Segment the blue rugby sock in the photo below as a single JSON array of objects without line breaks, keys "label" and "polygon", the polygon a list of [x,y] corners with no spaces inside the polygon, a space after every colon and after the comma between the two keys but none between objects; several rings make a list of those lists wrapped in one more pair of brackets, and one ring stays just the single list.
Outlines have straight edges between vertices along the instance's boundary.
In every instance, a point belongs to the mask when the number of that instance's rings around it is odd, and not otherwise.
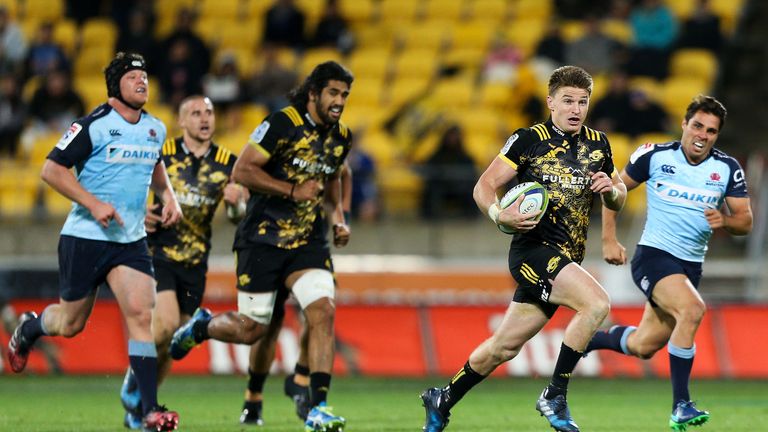
[{"label": "blue rugby sock", "polygon": [[629,355],[629,352],[627,348],[627,339],[630,334],[636,330],[636,326],[617,326],[619,325],[611,327],[608,331],[598,331],[590,341],[585,351],[586,353],[600,349],[607,349]]},{"label": "blue rugby sock", "polygon": [[41,313],[37,318],[31,319],[25,322],[21,329],[21,333],[28,344],[32,345],[40,337],[48,334],[43,323],[43,314]]},{"label": "blue rugby sock", "polygon": [[668,346],[670,365],[671,378],[673,394],[673,410],[676,403],[681,400],[690,401],[689,387],[689,380],[695,355],[696,349],[695,343],[691,348],[681,348],[669,343]]},{"label": "blue rugby sock", "polygon": [[152,409],[157,406],[157,356],[155,344],[152,342],[142,342],[133,340],[129,340],[129,345],[128,349],[130,365],[136,378],[141,397],[142,409],[142,416],[144,416]]}]

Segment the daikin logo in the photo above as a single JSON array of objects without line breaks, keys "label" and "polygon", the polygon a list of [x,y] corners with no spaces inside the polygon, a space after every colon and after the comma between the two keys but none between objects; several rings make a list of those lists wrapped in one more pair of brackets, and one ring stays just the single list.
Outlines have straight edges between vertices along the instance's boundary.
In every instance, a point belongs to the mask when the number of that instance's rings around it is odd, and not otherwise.
[{"label": "daikin logo", "polygon": [[106,161],[110,163],[137,164],[155,164],[159,158],[159,152],[156,148],[143,146],[115,144],[107,147],[107,152]]}]

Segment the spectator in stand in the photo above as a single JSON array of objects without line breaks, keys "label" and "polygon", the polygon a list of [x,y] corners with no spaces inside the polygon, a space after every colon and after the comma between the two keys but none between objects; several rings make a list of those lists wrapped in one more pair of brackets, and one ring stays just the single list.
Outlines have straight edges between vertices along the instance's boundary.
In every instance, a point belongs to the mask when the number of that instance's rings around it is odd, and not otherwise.
[{"label": "spectator in stand", "polygon": [[325,9],[316,27],[312,41],[312,45],[316,47],[322,46],[335,48],[344,54],[348,54],[354,47],[354,39],[353,34],[349,31],[347,22],[341,14],[337,0],[327,0]]},{"label": "spectator in stand", "polygon": [[294,4],[294,0],[276,0],[273,5],[267,12],[265,16],[264,32],[262,40],[265,45],[273,45],[293,48],[299,50],[303,49],[305,45],[304,31],[305,25],[305,14]]},{"label": "spectator in stand", "polygon": [[203,79],[203,86],[204,92],[217,108],[226,124],[227,129],[231,128],[239,124],[243,90],[244,86],[240,77],[236,58],[232,53],[225,52],[219,58],[214,67],[212,72],[206,75]]},{"label": "spectator in stand", "polygon": [[5,155],[12,157],[16,155],[20,135],[23,128],[26,117],[26,106],[21,96],[20,87],[19,83],[16,77],[10,73],[0,75],[0,157]]},{"label": "spectator in stand", "polygon": [[722,46],[723,40],[720,17],[714,13],[711,9],[709,0],[699,0],[691,15],[684,23],[678,46],[685,48],[700,48],[709,50],[717,53]]},{"label": "spectator in stand", "polygon": [[482,77],[485,82],[505,83],[509,84],[515,82],[518,68],[524,57],[520,50],[502,37],[495,38],[489,51],[484,61],[482,72]]},{"label": "spectator in stand", "polygon": [[595,15],[590,15],[585,21],[585,26],[586,30],[584,35],[568,44],[566,50],[566,63],[581,67],[591,74],[594,75],[609,73],[613,71],[617,62],[617,57],[622,47],[620,42],[605,34],[601,28],[602,21]]},{"label": "spectator in stand", "polygon": [[31,128],[42,128],[48,131],[57,131],[68,128],[73,121],[85,115],[85,107],[82,100],[72,87],[69,72],[61,69],[52,71],[45,77],[43,85],[34,93],[29,106],[29,119],[32,123]]},{"label": "spectator in stand", "polygon": [[250,99],[257,103],[264,105],[271,112],[277,111],[287,106],[289,102],[286,95],[298,84],[298,76],[295,71],[282,65],[278,57],[278,49],[270,46],[265,46],[263,50],[263,59],[261,68],[255,72],[247,81],[248,92]]},{"label": "spectator in stand", "polygon": [[565,58],[566,44],[561,34],[560,23],[556,20],[552,20],[548,26],[545,34],[539,42],[535,50],[535,57],[539,59],[545,59],[554,63],[553,68],[558,66],[564,64]]},{"label": "spectator in stand", "polygon": [[26,72],[26,78],[38,76],[42,77],[55,70],[69,69],[70,64],[61,46],[54,42],[53,37],[53,24],[49,22],[44,22],[39,27],[35,39],[28,51],[25,68]]},{"label": "spectator in stand", "polygon": [[676,41],[678,30],[678,23],[668,7],[659,0],[643,0],[639,6],[635,6],[630,14],[630,24],[632,29],[633,41],[631,55],[628,66],[631,75],[640,75],[649,76],[659,79],[664,79],[668,74],[669,57]]},{"label": "spectator in stand", "polygon": [[175,28],[161,44],[157,67],[164,102],[177,106],[186,96],[202,93],[202,77],[210,70],[211,60],[210,50],[201,38],[194,32],[192,28],[195,17],[193,11],[187,8],[181,8],[177,15]]},{"label": "spectator in stand", "polygon": [[13,21],[7,8],[5,5],[0,4],[0,73],[11,72],[17,73],[21,72],[22,65],[27,51],[27,43],[18,25]]},{"label": "spectator in stand", "polygon": [[630,92],[630,106],[629,119],[624,130],[620,131],[626,133],[633,137],[648,133],[663,133],[669,129],[669,117],[665,110],[658,104],[651,100],[646,93],[640,90],[634,90]]},{"label": "spectator in stand", "polygon": [[132,52],[140,54],[147,60],[149,71],[153,73],[156,71],[155,65],[155,61],[157,57],[158,42],[154,37],[150,19],[146,12],[140,9],[135,9],[130,12],[127,28],[121,30],[115,46],[115,52]]},{"label": "spectator in stand", "polygon": [[439,219],[457,215],[467,218],[475,217],[477,213],[473,200],[473,189],[477,177],[477,173],[474,161],[469,155],[464,147],[463,131],[459,125],[452,125],[445,131],[434,154],[427,160],[421,168],[424,174],[424,185],[422,201],[422,216],[431,219]]},{"label": "spectator in stand", "polygon": [[347,162],[353,174],[352,179],[351,214],[354,219],[364,222],[374,222],[378,217],[380,212],[378,198],[378,190],[376,182],[376,168],[374,159],[369,155],[360,147],[360,143],[364,138],[364,132],[361,131],[353,136],[353,143],[347,158]]},{"label": "spectator in stand", "polygon": [[628,124],[635,120],[631,115],[632,109],[630,99],[630,95],[627,75],[622,72],[616,72],[611,77],[609,90],[595,105],[590,115],[596,129],[608,132],[618,132],[625,133],[628,129]]},{"label": "spectator in stand", "polygon": [[612,0],[555,0],[554,5],[559,18],[573,20],[580,20],[591,15],[604,13],[610,6]]}]

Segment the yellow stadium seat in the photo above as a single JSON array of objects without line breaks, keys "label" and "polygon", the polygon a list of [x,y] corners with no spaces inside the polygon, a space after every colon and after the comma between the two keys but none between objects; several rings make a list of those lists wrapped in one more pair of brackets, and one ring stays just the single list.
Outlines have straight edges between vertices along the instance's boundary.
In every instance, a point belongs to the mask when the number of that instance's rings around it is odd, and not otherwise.
[{"label": "yellow stadium seat", "polygon": [[472,22],[471,23],[458,25],[453,32],[451,44],[452,48],[473,48],[481,50],[487,50],[492,40],[496,33],[496,27],[486,23]]},{"label": "yellow stadium seat", "polygon": [[81,33],[81,37],[82,49],[87,49],[91,47],[107,47],[111,50],[114,50],[115,43],[118,33],[116,26],[112,20],[103,18],[91,18],[84,23]]},{"label": "yellow stadium seat", "polygon": [[619,133],[611,132],[608,136],[612,152],[614,165],[619,172],[627,165],[630,154],[635,151],[634,143],[628,135]]},{"label": "yellow stadium seat", "polygon": [[616,19],[607,19],[602,22],[601,27],[602,31],[607,35],[625,44],[630,44],[632,37],[632,30],[627,21]]},{"label": "yellow stadium seat", "polygon": [[86,106],[86,112],[107,101],[107,96],[106,85],[103,78],[91,76],[89,77],[76,77],[73,84],[75,89],[80,96]]},{"label": "yellow stadium seat", "polygon": [[695,4],[697,0],[666,0],[665,3],[672,13],[681,21],[685,19],[690,16],[695,8]]},{"label": "yellow stadium seat", "polygon": [[262,0],[251,0],[246,3],[246,16],[248,20],[263,20],[267,10],[273,6],[274,2],[270,1]]},{"label": "yellow stadium seat", "polygon": [[[465,132],[465,137],[470,135],[477,134],[489,136],[497,136],[502,125],[502,119],[497,110],[490,108],[478,108],[474,107],[457,110],[451,110],[455,117],[455,120],[461,125]],[[495,147],[498,143],[494,141],[493,143]]]},{"label": "yellow stadium seat", "polygon": [[502,30],[505,40],[519,48],[526,58],[532,54],[545,32],[547,24],[546,21],[518,19]]},{"label": "yellow stadium seat", "polygon": [[66,216],[71,210],[73,202],[47,185],[43,185],[43,201],[48,215],[59,218]]},{"label": "yellow stadium seat", "polygon": [[421,12],[421,2],[412,0],[381,0],[379,4],[379,11],[378,16],[380,21],[390,21],[394,20],[398,21],[407,20],[413,20],[418,17]]},{"label": "yellow stadium seat", "polygon": [[383,99],[383,80],[380,78],[372,78],[356,77],[353,83],[351,92],[349,97],[348,104],[354,107],[366,106],[371,107],[378,107]]},{"label": "yellow stadium seat", "polygon": [[473,81],[461,78],[456,79],[442,80],[437,83],[430,96],[436,103],[442,106],[459,107],[469,107],[473,102],[473,98],[475,94],[475,86]]},{"label": "yellow stadium seat", "polygon": [[69,19],[61,19],[55,24],[53,37],[55,42],[59,44],[70,58],[74,57],[76,55],[75,50],[78,34],[78,30],[75,22]]},{"label": "yellow stadium seat", "polygon": [[65,8],[65,0],[24,0],[24,15],[25,19],[32,19],[39,22],[56,22],[64,16]]},{"label": "yellow stadium seat", "polygon": [[398,79],[404,77],[432,77],[435,73],[439,64],[437,54],[434,50],[424,49],[407,50],[400,54],[395,60],[394,64],[395,70],[394,72]]},{"label": "yellow stadium seat", "polygon": [[422,13],[425,19],[442,19],[456,22],[463,18],[466,10],[466,2],[463,0],[425,0]]},{"label": "yellow stadium seat", "polygon": [[74,76],[80,77],[101,77],[103,80],[103,68],[111,61],[114,56],[114,48],[112,45],[108,46],[104,45],[92,45],[80,51],[74,63]]},{"label": "yellow stadium seat", "polygon": [[163,122],[167,130],[167,138],[174,136],[179,132],[177,117],[177,113],[170,107],[166,105],[158,103],[148,103],[143,107],[147,112],[156,117]]},{"label": "yellow stadium seat", "polygon": [[666,79],[663,85],[660,103],[666,109],[668,114],[674,118],[682,116],[693,97],[701,94],[708,93],[708,87],[706,83],[700,80],[689,78],[673,78]]},{"label": "yellow stadium seat", "polygon": [[340,14],[353,23],[368,23],[374,15],[374,4],[372,0],[340,0]]},{"label": "yellow stadium seat", "polygon": [[584,36],[586,29],[584,22],[576,20],[569,20],[561,23],[561,31],[563,39],[567,42],[572,42]]},{"label": "yellow stadium seat", "polygon": [[473,133],[467,133],[465,130],[465,148],[474,161],[477,168],[485,169],[498,153],[499,149],[498,139],[497,139],[495,134]]},{"label": "yellow stadium seat", "polygon": [[679,49],[673,53],[670,62],[670,72],[673,77],[687,78],[694,77],[699,79],[706,83],[709,88],[715,81],[718,70],[718,61],[714,54],[710,51],[702,49]]},{"label": "yellow stadium seat", "polygon": [[437,50],[442,48],[450,42],[451,38],[452,23],[445,21],[431,20],[426,22],[414,23],[404,22],[400,28],[395,31],[398,38],[400,45],[410,50],[417,49],[423,50],[430,49]]},{"label": "yellow stadium seat", "polygon": [[517,0],[512,3],[512,12],[516,19],[527,19],[548,20],[552,14],[552,1],[546,0]]},{"label": "yellow stadium seat", "polygon": [[241,124],[240,128],[250,133],[266,118],[269,113],[266,107],[258,104],[251,103],[243,106],[241,114]]},{"label": "yellow stadium seat", "polygon": [[301,60],[300,73],[301,76],[306,76],[319,64],[328,61],[335,61],[343,63],[340,53],[334,49],[328,48],[316,48],[318,49],[313,49],[306,52]]},{"label": "yellow stadium seat", "polygon": [[19,8],[17,0],[0,0],[0,6],[5,7],[11,19],[17,19],[18,17]]},{"label": "yellow stadium seat", "polygon": [[505,20],[510,13],[509,4],[506,0],[470,0],[468,7],[468,11],[473,20],[480,22],[497,22]]},{"label": "yellow stadium seat", "polygon": [[352,27],[359,49],[370,49],[391,50],[398,41],[398,37],[394,36],[397,29],[390,23],[378,22],[373,24],[357,25]]},{"label": "yellow stadium seat", "polygon": [[413,215],[418,208],[421,201],[422,190],[423,186],[423,179],[406,165],[396,164],[385,171],[377,170],[377,182],[379,186],[380,193],[385,211],[389,216],[402,216]]},{"label": "yellow stadium seat", "polygon": [[389,87],[389,93],[386,95],[385,100],[390,106],[398,106],[407,101],[424,92],[428,85],[430,80],[427,75],[423,75],[419,76],[398,77]]},{"label": "yellow stadium seat", "polygon": [[353,52],[349,60],[349,65],[350,69],[354,74],[356,78],[379,79],[383,79],[389,75],[391,63],[390,60],[390,50],[386,49],[380,49],[376,48],[368,49],[361,47]]},{"label": "yellow stadium seat", "polygon": [[218,19],[231,22],[236,20],[240,14],[240,8],[241,2],[238,0],[200,0],[198,6],[198,16],[202,17]]},{"label": "yellow stadium seat", "polygon": [[662,97],[662,84],[654,78],[648,77],[638,76],[636,77],[632,77],[629,81],[629,88],[633,90],[639,90],[646,94],[651,99],[658,102]]},{"label": "yellow stadium seat", "polygon": [[7,218],[21,218],[30,217],[37,202],[38,193],[40,185],[39,172],[22,165],[13,164],[9,166],[4,166],[0,171],[0,217]]},{"label": "yellow stadium seat", "polygon": [[[374,159],[378,167],[385,168],[392,166],[397,161],[398,155],[396,150],[396,146],[392,138],[386,133],[374,128],[366,131],[361,138],[360,143],[362,149]],[[355,133],[353,129],[353,134]]]},{"label": "yellow stadium seat", "polygon": [[483,49],[472,47],[451,48],[448,52],[444,53],[442,63],[446,65],[459,66],[466,70],[475,70],[480,68],[483,63],[487,51]]},{"label": "yellow stadium seat", "polygon": [[509,84],[503,83],[483,83],[479,90],[479,101],[482,107],[497,109],[502,109],[510,104],[510,99],[512,96],[512,88]]},{"label": "yellow stadium seat", "polygon": [[228,149],[236,155],[240,155],[243,149],[247,145],[252,129],[242,127],[224,134],[221,134],[216,137],[214,141],[219,145]]}]

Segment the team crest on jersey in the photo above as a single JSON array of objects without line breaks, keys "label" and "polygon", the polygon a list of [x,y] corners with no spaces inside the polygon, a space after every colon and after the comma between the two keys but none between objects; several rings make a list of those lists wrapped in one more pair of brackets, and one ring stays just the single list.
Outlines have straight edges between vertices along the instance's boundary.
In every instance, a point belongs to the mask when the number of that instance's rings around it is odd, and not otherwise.
[{"label": "team crest on jersey", "polygon": [[559,264],[561,257],[559,256],[553,256],[548,262],[548,264],[546,270],[549,273],[553,273]]},{"label": "team crest on jersey", "polygon": [[74,139],[79,133],[82,129],[82,126],[78,123],[72,123],[69,129],[65,133],[56,145],[56,148],[59,148],[61,150],[65,150],[67,147]]},{"label": "team crest on jersey", "polygon": [[244,287],[250,284],[251,280],[250,276],[247,274],[241,274],[238,279],[238,283],[240,287]]},{"label": "team crest on jersey", "polygon": [[602,150],[595,150],[590,153],[589,158],[591,161],[596,162],[601,160],[604,158]]},{"label": "team crest on jersey", "polygon": [[149,136],[147,139],[147,141],[159,143],[159,138],[157,137],[157,133],[154,129],[150,128],[148,132]]},{"label": "team crest on jersey", "polygon": [[253,141],[257,143],[261,143],[262,140],[266,134],[270,127],[270,123],[267,121],[263,121],[254,131],[252,137]]},{"label": "team crest on jersey", "polygon": [[214,183],[221,183],[227,180],[228,176],[224,173],[220,171],[216,171],[212,173],[211,173],[209,177],[210,181]]},{"label": "team crest on jersey", "polygon": [[343,153],[343,146],[339,146],[341,145],[337,146],[333,149],[333,155],[336,157],[340,157]]},{"label": "team crest on jersey", "polygon": [[506,154],[509,150],[515,141],[519,138],[518,134],[513,134],[513,135],[509,137],[502,149],[501,152],[502,154]]}]

